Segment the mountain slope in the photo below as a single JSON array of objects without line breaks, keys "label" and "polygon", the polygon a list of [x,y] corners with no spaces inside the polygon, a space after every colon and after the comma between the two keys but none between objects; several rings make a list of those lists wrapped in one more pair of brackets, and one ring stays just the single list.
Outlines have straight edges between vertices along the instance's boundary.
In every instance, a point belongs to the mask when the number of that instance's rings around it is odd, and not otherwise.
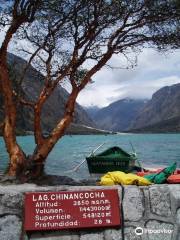
[{"label": "mountain slope", "polygon": [[[22,59],[12,54],[8,54],[8,60],[11,72],[11,77],[14,87],[22,93],[26,99],[34,101],[36,100],[43,86],[44,79],[43,76],[32,67],[30,67],[26,74],[21,88],[18,87],[17,84],[23,68],[26,62]],[[42,115],[42,126],[44,131],[50,131],[55,125],[58,121],[63,115],[66,101],[68,96],[68,92],[60,86],[58,86],[45,104],[43,108]],[[31,108],[21,106],[18,108],[17,121],[17,129],[20,131],[33,131],[33,112]],[[83,108],[78,104],[76,104],[75,111],[74,119],[74,123],[87,125],[93,127],[95,125]],[[2,102],[2,96],[0,96],[0,119],[4,118],[3,117]]]},{"label": "mountain slope", "polygon": [[180,116],[179,116],[164,120],[163,120],[154,124],[146,126],[141,128],[135,129],[130,129],[129,132],[142,133],[176,133],[180,132]]},{"label": "mountain slope", "polygon": [[92,120],[94,118],[97,113],[101,108],[100,108],[97,106],[92,106],[88,107],[84,107],[84,108],[88,114],[90,117],[91,115]]},{"label": "mountain slope", "polygon": [[144,100],[123,99],[115,102],[106,107],[101,109],[94,115],[93,119],[97,125],[99,127],[103,129],[114,131],[122,131],[127,130],[131,126],[132,122],[142,108],[144,106],[145,102]]},{"label": "mountain slope", "polygon": [[137,117],[132,125],[132,129],[137,129],[147,127],[147,126],[156,124],[166,120],[172,120],[179,117],[180,115],[180,84],[175,84],[175,85],[164,87],[159,90],[153,94],[152,99],[149,101],[147,103]]}]

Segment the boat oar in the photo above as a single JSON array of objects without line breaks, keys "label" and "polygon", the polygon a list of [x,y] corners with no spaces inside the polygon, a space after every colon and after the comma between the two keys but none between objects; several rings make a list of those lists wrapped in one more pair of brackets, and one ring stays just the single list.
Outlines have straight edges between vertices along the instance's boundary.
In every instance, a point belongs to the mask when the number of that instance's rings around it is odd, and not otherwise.
[{"label": "boat oar", "polygon": [[[76,172],[86,160],[87,159],[84,160],[75,167],[72,169],[64,172],[67,173]],[[106,143],[103,143],[99,145],[96,149],[92,151],[88,157],[89,157],[93,154],[101,147]]]},{"label": "boat oar", "polygon": [[89,157],[93,154],[101,147],[105,144],[105,142],[101,144],[96,148],[96,149],[91,152],[91,154],[87,157]]},{"label": "boat oar", "polygon": [[[135,154],[136,157],[137,155],[137,154],[133,145],[131,141],[130,140],[130,144],[132,148],[133,154]],[[141,163],[140,163],[138,159],[136,159],[136,160],[138,164],[141,169],[142,172],[144,172],[144,170]]]},{"label": "boat oar", "polygon": [[129,141],[133,152],[136,156],[137,155],[134,147],[131,141]]}]

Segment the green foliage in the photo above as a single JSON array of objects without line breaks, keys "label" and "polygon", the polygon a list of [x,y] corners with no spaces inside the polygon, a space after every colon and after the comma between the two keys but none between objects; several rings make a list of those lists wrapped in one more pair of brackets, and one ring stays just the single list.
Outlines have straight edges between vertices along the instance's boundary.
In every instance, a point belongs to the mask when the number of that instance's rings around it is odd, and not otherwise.
[{"label": "green foliage", "polygon": [[81,68],[82,69],[78,69],[74,77],[77,85],[80,85],[88,71],[89,70],[85,69]]}]

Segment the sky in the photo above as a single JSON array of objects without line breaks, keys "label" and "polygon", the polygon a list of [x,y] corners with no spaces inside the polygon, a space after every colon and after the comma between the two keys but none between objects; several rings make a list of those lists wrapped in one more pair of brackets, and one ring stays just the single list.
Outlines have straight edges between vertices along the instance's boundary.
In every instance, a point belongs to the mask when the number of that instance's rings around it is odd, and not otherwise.
[{"label": "sky", "polygon": [[[162,53],[157,52],[153,49],[147,48],[149,49],[144,49],[142,53],[138,56],[137,61],[137,66],[133,68],[129,69],[121,69],[105,67],[98,72],[93,78],[94,83],[87,86],[80,94],[78,98],[78,102],[82,105],[87,107],[94,106],[104,107],[115,101],[125,98],[140,99],[150,99],[153,93],[165,86],[169,86],[180,82],[180,50]],[[121,56],[115,55],[109,63],[112,67],[116,67],[120,65],[121,60]]]},{"label": "sky", "polygon": [[[96,106],[100,107],[104,107],[115,101],[125,98],[140,99],[150,99],[153,93],[165,86],[169,86],[180,82],[180,50],[171,51],[163,53],[160,53],[150,48],[146,48],[140,53],[137,58],[137,66],[131,69],[127,69],[117,68],[118,67],[125,67],[128,65],[123,61],[121,56],[115,55],[108,63],[112,68],[106,66],[94,75],[92,79],[94,84],[89,84],[78,96],[77,102],[83,106],[88,107]],[[9,48],[9,51],[13,53],[17,53],[15,50],[14,43],[12,43]],[[0,45],[4,37],[4,33],[2,30],[0,33]],[[21,42],[22,45],[27,43]]]}]

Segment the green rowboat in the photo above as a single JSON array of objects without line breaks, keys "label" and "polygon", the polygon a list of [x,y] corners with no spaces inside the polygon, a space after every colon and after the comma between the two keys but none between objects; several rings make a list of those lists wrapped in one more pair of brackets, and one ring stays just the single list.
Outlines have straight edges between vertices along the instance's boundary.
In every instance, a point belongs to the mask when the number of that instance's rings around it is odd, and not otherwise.
[{"label": "green rowboat", "polygon": [[128,153],[119,147],[115,146],[116,147],[112,147],[98,154],[93,154],[93,153],[88,157],[86,157],[88,167],[89,171],[90,174],[97,173],[106,173],[110,171],[117,171],[130,172],[134,169],[135,163],[136,158],[137,160],[136,154],[133,153],[131,154]]}]

